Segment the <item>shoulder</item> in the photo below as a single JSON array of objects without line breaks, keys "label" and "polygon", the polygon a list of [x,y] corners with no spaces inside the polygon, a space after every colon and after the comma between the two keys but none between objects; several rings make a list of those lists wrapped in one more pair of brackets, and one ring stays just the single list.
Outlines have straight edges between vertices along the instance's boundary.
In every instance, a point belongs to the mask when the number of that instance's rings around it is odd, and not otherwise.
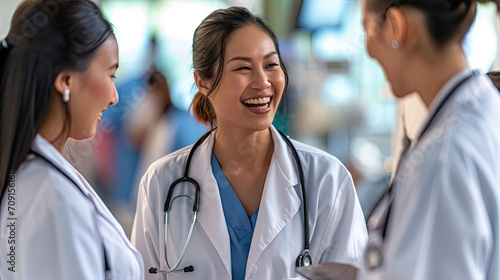
[{"label": "shoulder", "polygon": [[[485,186],[487,181],[493,182],[498,176],[495,169],[500,163],[500,131],[499,127],[500,119],[500,94],[487,78],[482,75],[479,75],[465,85],[444,109],[440,117],[437,117],[435,123],[410,152],[402,164],[399,177],[406,177],[415,180],[415,184],[430,186],[438,183],[453,182],[457,181],[455,185],[467,187],[464,183],[477,184],[481,181],[481,186]],[[463,182],[458,182],[461,177]]]},{"label": "shoulder", "polygon": [[40,242],[47,245],[65,242],[84,244],[88,247],[92,247],[98,233],[96,226],[95,209],[89,199],[75,185],[59,172],[41,160],[30,157],[22,164],[15,175],[15,212],[18,219],[18,241],[28,246],[34,242]]},{"label": "shoulder", "polygon": [[57,170],[38,158],[32,157],[28,157],[21,165],[15,175],[16,187],[16,194],[19,196],[18,203],[20,215],[31,215],[40,216],[45,213],[56,219],[60,216],[69,215],[77,216],[83,222],[86,216],[91,217],[93,209],[91,203],[81,190]]},{"label": "shoulder", "polygon": [[451,109],[461,123],[468,124],[466,123],[483,124],[488,124],[496,121],[496,125],[500,120],[500,93],[487,76],[483,75],[479,75],[469,82],[460,92],[452,103]]},{"label": "shoulder", "polygon": [[350,173],[346,167],[334,156],[317,148],[311,146],[297,141],[292,141],[295,147],[299,156],[304,173],[309,197],[311,205],[318,204],[314,207],[324,208],[322,207],[331,208],[340,199],[354,203],[355,200],[347,199],[347,197],[355,198],[355,191],[353,181]]},{"label": "shoulder", "polygon": [[457,163],[455,160],[451,161],[452,157],[472,156],[484,153],[486,149],[491,153],[498,153],[497,143],[500,141],[500,130],[498,129],[500,121],[500,94],[487,77],[483,75],[478,75],[464,86],[450,101],[449,105],[445,106],[428,131],[419,142],[412,153],[414,157],[420,157],[422,162],[425,158],[430,163],[432,158],[439,161],[445,161],[449,164],[453,164]]},{"label": "shoulder", "polygon": [[192,146],[190,145],[165,156],[152,163],[142,177],[139,187],[139,200],[146,199],[148,203],[152,207],[157,204],[160,205],[162,202],[157,199],[163,198],[168,190],[167,186],[176,179],[182,176],[188,154]]},{"label": "shoulder", "polygon": [[344,179],[348,174],[349,176],[349,172],[342,162],[334,156],[320,149],[304,143],[295,140],[291,140],[299,155],[299,156],[304,163],[303,165],[307,168],[312,168],[315,173],[323,174],[328,173],[334,173],[338,175]]},{"label": "shoulder", "polygon": [[484,157],[488,155],[499,153],[498,143],[500,143],[500,107],[500,93],[493,85],[490,79],[483,75],[478,75],[468,86],[467,90],[459,96],[451,109],[454,111],[455,118],[450,121],[450,127],[449,132],[451,136],[447,138],[449,145],[444,154],[449,157],[454,155],[460,158],[464,156],[471,158],[478,157]]},{"label": "shoulder", "polygon": [[151,164],[144,175],[144,178],[150,178],[157,177],[161,175],[170,174],[170,173],[177,174],[178,170],[182,170],[184,167],[186,159],[191,149],[192,145],[188,146],[173,152],[157,160]]}]

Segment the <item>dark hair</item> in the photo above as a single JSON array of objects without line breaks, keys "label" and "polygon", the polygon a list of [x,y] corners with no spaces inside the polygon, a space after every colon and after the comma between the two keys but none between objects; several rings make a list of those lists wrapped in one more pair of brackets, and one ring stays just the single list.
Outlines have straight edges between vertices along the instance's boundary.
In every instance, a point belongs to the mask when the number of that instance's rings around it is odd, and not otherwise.
[{"label": "dark hair", "polygon": [[389,9],[393,7],[398,7],[404,5],[412,6],[421,10],[425,13],[426,22],[427,28],[434,41],[437,46],[441,46],[448,42],[453,38],[457,38],[461,41],[471,26],[475,16],[476,8],[476,3],[482,3],[493,2],[499,5],[500,0],[368,0],[367,10],[377,13],[384,17]]},{"label": "dark hair", "polygon": [[220,9],[213,12],[205,18],[195,31],[193,38],[193,68],[202,80],[214,80],[206,96],[199,92],[195,96],[191,105],[195,117],[200,123],[212,125],[216,118],[214,110],[208,97],[217,87],[222,79],[225,56],[225,51],[228,37],[234,31],[240,28],[250,25],[254,25],[266,32],[273,41],[277,53],[279,58],[280,66],[285,76],[285,91],[288,84],[288,75],[279,50],[279,43],[275,34],[262,18],[253,14],[245,8],[233,6],[225,9]]},{"label": "dark hair", "polygon": [[499,90],[500,90],[500,72],[498,71],[491,71],[487,73],[487,75],[491,80],[495,87]]},{"label": "dark hair", "polygon": [[[97,5],[89,0],[26,0],[16,11],[12,19],[10,31],[3,42],[4,47],[0,47],[0,192],[0,199],[3,194],[11,173],[15,172],[27,155],[34,138],[39,130],[47,112],[51,99],[56,92],[54,83],[58,75],[63,71],[85,71],[90,65],[91,60],[97,53],[100,47],[113,33],[111,25],[105,18]],[[67,129],[69,121],[68,109],[66,105],[66,118],[63,132]]]}]

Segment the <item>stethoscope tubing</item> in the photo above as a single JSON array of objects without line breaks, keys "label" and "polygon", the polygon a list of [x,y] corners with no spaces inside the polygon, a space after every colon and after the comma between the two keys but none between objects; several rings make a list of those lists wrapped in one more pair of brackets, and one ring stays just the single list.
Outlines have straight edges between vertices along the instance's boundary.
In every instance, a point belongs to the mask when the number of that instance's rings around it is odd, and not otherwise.
[{"label": "stethoscope tubing", "polygon": [[305,178],[299,156],[296,150],[287,135],[282,132],[278,130],[283,139],[287,144],[291,151],[293,156],[297,163],[297,167],[301,184],[302,198],[303,207],[304,211],[304,252],[308,252],[310,248],[309,237],[309,225],[308,208],[308,204],[306,192],[305,187]]},{"label": "stethoscope tubing", "polygon": [[170,267],[167,257],[168,237],[167,224],[168,226],[168,212],[165,212],[164,227],[165,232],[164,233],[165,247],[164,245],[165,254],[165,258],[167,266],[170,269],[165,273],[175,272],[178,267],[183,259],[186,252],[191,239],[195,223],[197,219],[197,211],[193,211],[193,215],[192,220],[186,241],[180,256],[178,260],[174,265],[175,266]]}]

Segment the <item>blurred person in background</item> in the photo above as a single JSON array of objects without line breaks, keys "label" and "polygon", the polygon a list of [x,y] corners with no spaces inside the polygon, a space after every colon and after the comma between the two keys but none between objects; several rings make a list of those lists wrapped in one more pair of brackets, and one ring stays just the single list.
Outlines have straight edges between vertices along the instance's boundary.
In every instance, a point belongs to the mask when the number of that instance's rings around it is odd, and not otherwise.
[{"label": "blurred person in background", "polygon": [[137,166],[136,177],[131,198],[135,210],[135,204],[139,182],[149,166],[151,164],[158,159],[172,152],[192,144],[207,131],[207,126],[199,123],[187,112],[177,109],[171,100],[169,85],[165,76],[153,65],[148,73],[147,86],[145,93],[145,99],[136,106],[132,111],[128,127],[129,134],[135,146],[140,150],[138,168]]},{"label": "blurred person in background", "polygon": [[500,279],[500,162],[500,129],[500,95],[488,77],[470,69],[461,44],[474,19],[478,2],[494,2],[498,1],[449,0],[417,0],[413,1],[373,0],[363,0],[363,22],[366,32],[366,45],[369,55],[380,63],[396,97],[401,98],[416,91],[429,110],[429,116],[417,137],[402,154],[391,188],[381,200],[368,221],[369,231],[369,240],[365,254],[364,270],[358,279]]},{"label": "blurred person in background", "polygon": [[118,67],[118,45],[110,24],[105,18],[97,5],[88,0],[67,1],[28,0],[19,7],[13,16],[10,32],[0,44],[0,116],[1,144],[0,165],[1,201],[0,216],[3,222],[0,226],[0,279],[143,279],[143,262],[140,254],[128,240],[121,227],[86,180],[62,155],[63,147],[69,138],[80,140],[93,138],[104,111],[119,101],[113,78]]},{"label": "blurred person in background", "polygon": [[[350,275],[359,267],[367,236],[364,219],[349,172],[336,158],[318,149],[287,138],[271,125],[288,82],[288,76],[280,54],[278,41],[274,33],[261,18],[240,7],[232,7],[212,12],[196,29],[193,39],[193,58],[194,78],[199,91],[192,102],[192,107],[198,120],[217,129],[210,131],[194,145],[175,152],[153,163],[141,180],[132,235],[132,242],[144,256],[145,265],[151,268],[150,273],[162,273],[164,279],[290,279],[297,279],[296,266],[306,266],[312,263],[332,262],[345,264]],[[171,184],[183,175],[192,178],[183,180],[199,182],[199,193],[195,186],[182,182],[174,188]],[[147,274],[146,279],[159,279],[154,274]],[[303,167],[303,185],[301,178],[299,165]],[[165,207],[170,208],[166,217]]]}]

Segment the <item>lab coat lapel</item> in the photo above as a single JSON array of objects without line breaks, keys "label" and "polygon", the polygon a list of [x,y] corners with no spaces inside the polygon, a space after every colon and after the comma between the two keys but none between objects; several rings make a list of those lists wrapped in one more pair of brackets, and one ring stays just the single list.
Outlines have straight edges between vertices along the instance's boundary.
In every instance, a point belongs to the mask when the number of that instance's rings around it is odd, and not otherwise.
[{"label": "lab coat lapel", "polygon": [[212,171],[210,160],[214,145],[215,131],[211,136],[200,145],[195,152],[191,164],[190,175],[200,183],[200,206],[198,216],[198,221],[207,236],[216,250],[228,273],[230,274],[231,270],[230,238],[228,233],[221,201],[217,184]]},{"label": "lab coat lapel", "polygon": [[296,192],[294,186],[298,185],[298,177],[294,159],[286,144],[274,127],[270,127],[274,143],[274,151],[269,169],[267,175],[263,192],[260,204],[259,212],[249,253],[246,269],[246,275],[248,276],[252,268],[261,254],[273,240],[295,215],[299,210],[301,205],[301,201]]}]

